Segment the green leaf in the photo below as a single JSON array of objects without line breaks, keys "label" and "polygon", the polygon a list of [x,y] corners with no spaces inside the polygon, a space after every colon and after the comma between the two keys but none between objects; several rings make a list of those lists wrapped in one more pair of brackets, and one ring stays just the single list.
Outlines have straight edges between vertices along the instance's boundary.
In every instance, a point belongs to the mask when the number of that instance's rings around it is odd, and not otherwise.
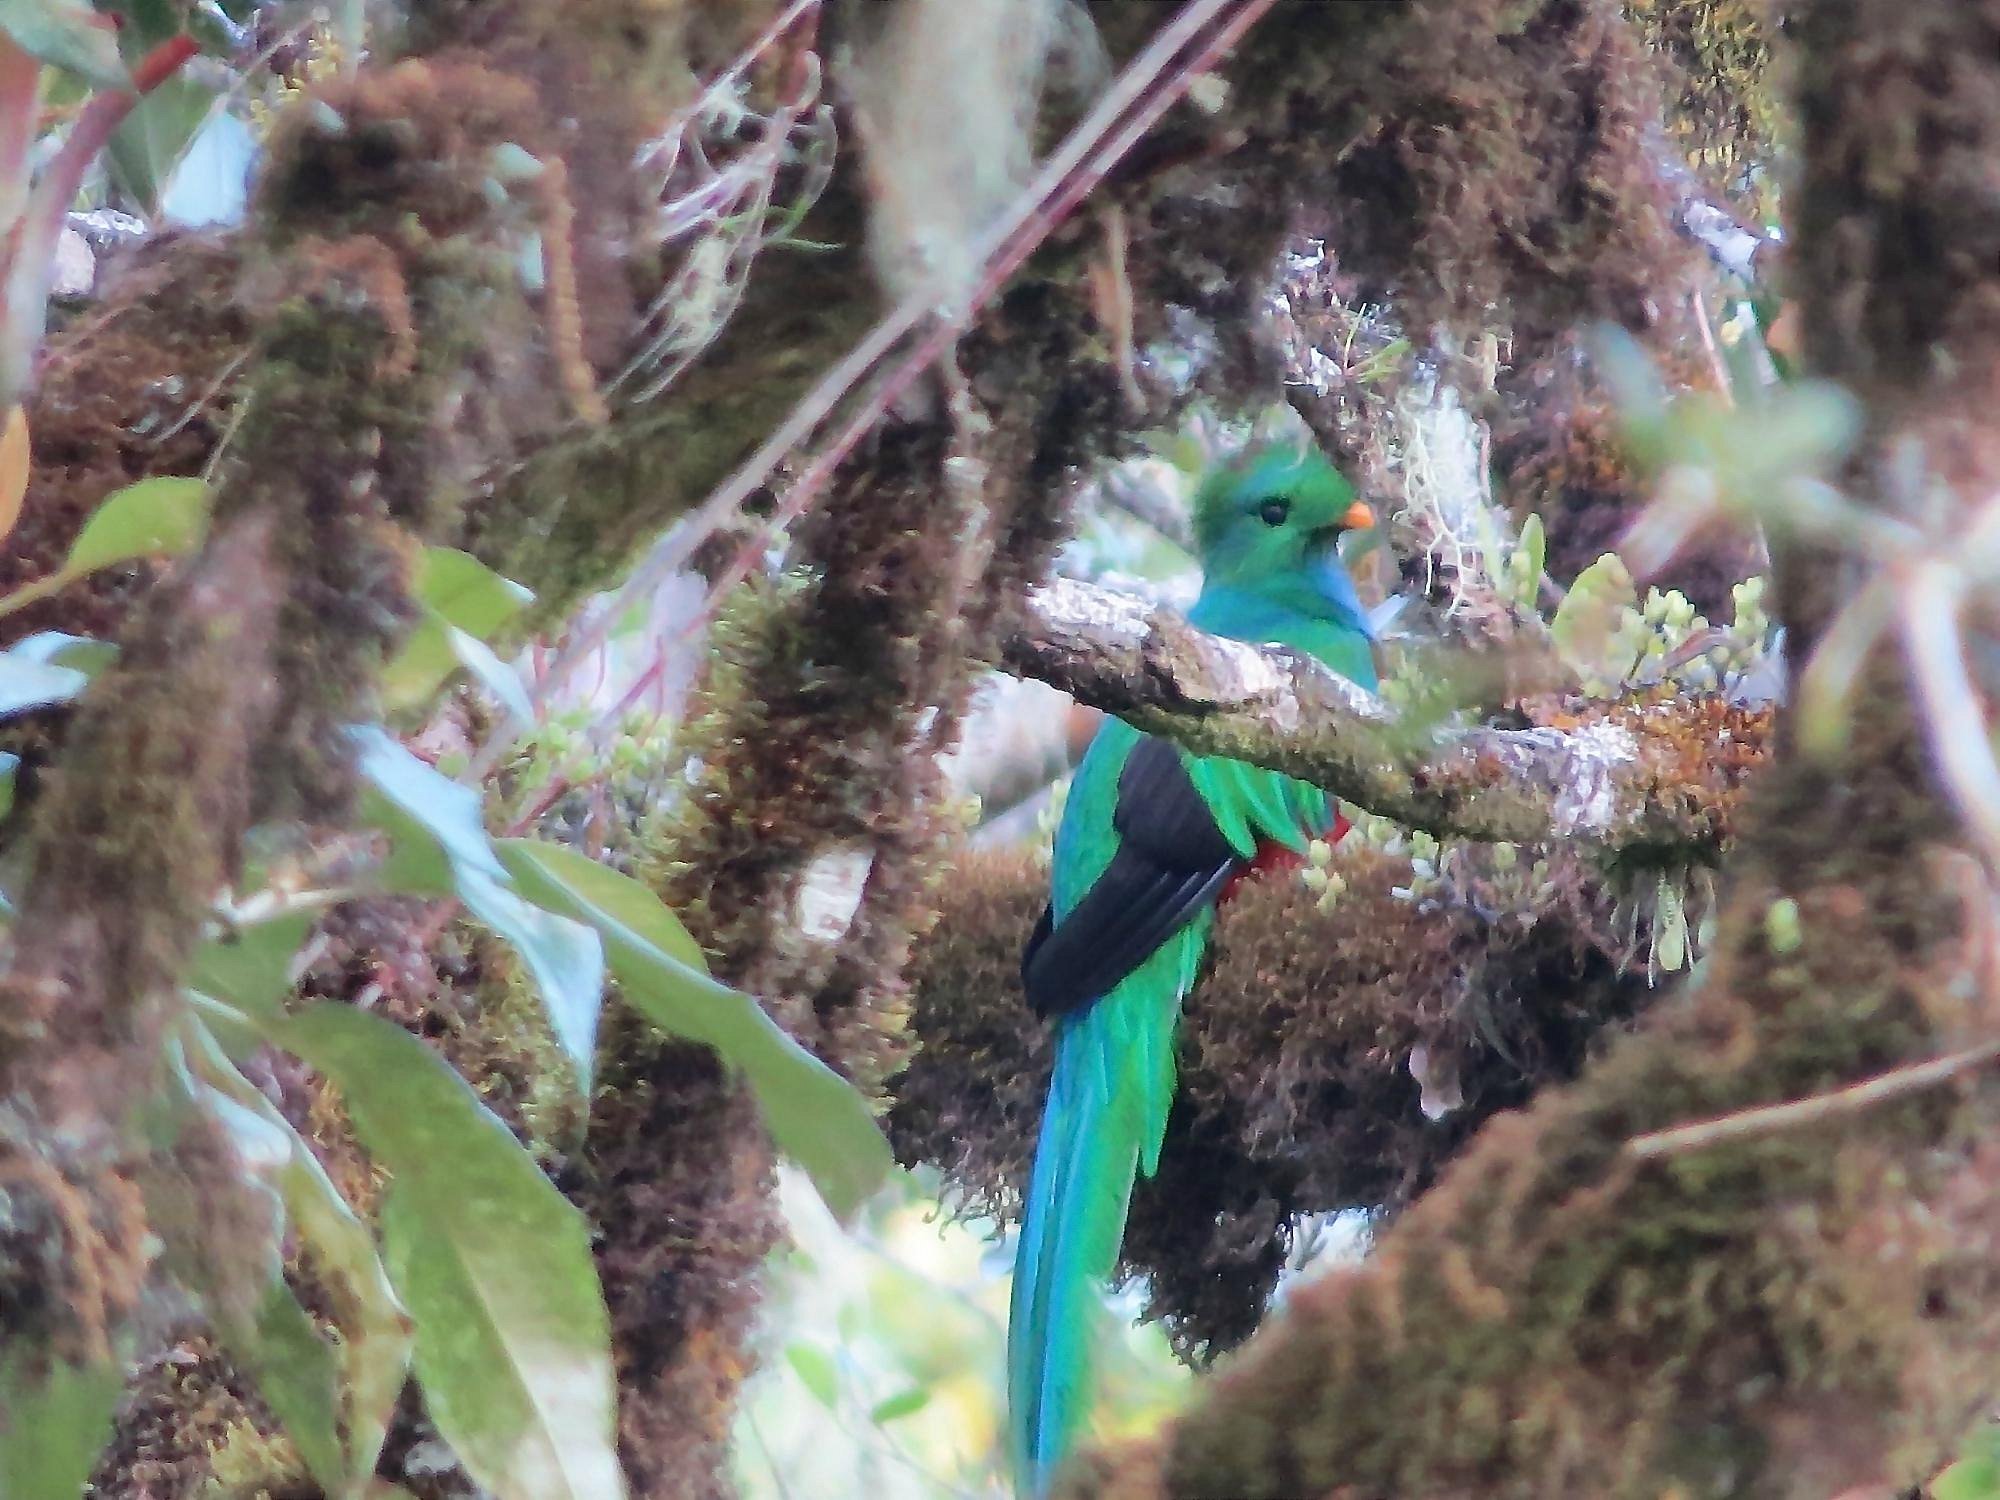
[{"label": "green leaf", "polygon": [[251,1323],[232,1329],[225,1320],[222,1333],[231,1353],[242,1365],[296,1447],[315,1481],[329,1493],[340,1495],[348,1486],[350,1471],[338,1430],[339,1374],[335,1353],[281,1275],[273,1278]]},{"label": "green leaf", "polygon": [[1953,1464],[1932,1482],[1929,1492],[1933,1500],[2000,1500],[2000,1465],[1988,1458],[1971,1458]]},{"label": "green leaf", "polygon": [[[242,1076],[205,1024],[190,1019],[186,1028],[190,1061],[205,1084],[282,1132],[290,1146],[289,1158],[273,1177],[300,1247],[330,1302],[333,1320],[341,1335],[340,1365],[348,1476],[356,1478],[372,1474],[410,1363],[412,1326],[383,1266],[372,1231],[352,1212],[306,1142],[263,1093]],[[314,1477],[328,1483],[316,1467]]]},{"label": "green leaf", "polygon": [[1934,1479],[1928,1492],[1933,1500],[2000,1500],[2000,1433],[1990,1426],[1982,1429],[1965,1443],[1960,1460]]},{"label": "green leaf", "polygon": [[137,103],[107,145],[106,165],[119,188],[132,198],[139,209],[149,216],[159,212],[163,191],[215,104],[215,91],[179,74],[163,80]]},{"label": "green leaf", "polygon": [[914,1387],[875,1405],[870,1414],[870,1421],[877,1425],[882,1425],[916,1413],[926,1407],[931,1399],[931,1390],[927,1387]]},{"label": "green leaf", "polygon": [[485,643],[472,634],[456,627],[447,627],[451,648],[456,658],[503,708],[518,722],[533,723],[535,710],[517,673],[497,656]]},{"label": "green leaf", "polygon": [[1613,396],[1626,441],[1638,463],[1645,468],[1657,468],[1671,457],[1670,393],[1655,363],[1638,341],[1622,328],[1606,325],[1596,330],[1592,343],[1596,366]]},{"label": "green leaf", "polygon": [[120,58],[115,30],[109,20],[96,14],[86,0],[0,0],[0,28],[33,57],[69,70],[102,87],[130,90],[133,83]]},{"label": "green leaf", "polygon": [[16,778],[20,757],[10,752],[0,752],[0,822],[12,812],[15,798]]},{"label": "green leaf", "polygon": [[195,953],[187,983],[204,993],[229,1002],[253,1016],[277,1015],[292,986],[290,966],[314,920],[307,912],[289,912],[204,943]]},{"label": "green leaf", "polygon": [[446,623],[484,640],[534,599],[532,591],[490,569],[466,552],[434,545],[424,550],[410,588],[415,599],[435,610]]},{"label": "green leaf", "polygon": [[860,1093],[783,1031],[753,999],[709,977],[701,952],[674,915],[641,883],[558,845],[527,839],[506,839],[496,847],[520,889],[532,899],[592,925],[604,939],[610,966],[626,999],[664,1031],[711,1045],[751,1085],[776,1144],[807,1170],[832,1212],[845,1220],[877,1189],[893,1165],[890,1149]]},{"label": "green leaf", "polygon": [[451,641],[451,626],[434,610],[426,607],[422,616],[393,658],[384,667],[378,680],[383,707],[391,713],[417,708],[431,701],[458,665]]},{"label": "green leaf", "polygon": [[[1537,584],[1546,569],[1546,538],[1544,524],[1539,514],[1531,512],[1521,525],[1519,547],[1526,560],[1522,565],[1522,571]],[[1535,595],[1531,587],[1528,602],[1531,608]]]},{"label": "green leaf", "polygon": [[38,1350],[14,1344],[0,1358],[0,1480],[0,1497],[78,1497],[111,1434],[114,1411],[123,1386],[123,1371],[114,1361],[79,1367],[57,1361],[38,1371]]},{"label": "green leaf", "polygon": [[20,659],[76,670],[92,679],[117,657],[117,647],[112,643],[57,631],[42,631],[23,638],[8,653]]},{"label": "green leaf", "polygon": [[116,656],[116,648],[103,642],[59,632],[45,631],[26,637],[0,655],[0,717],[75,699],[105,664]]},{"label": "green leaf", "polygon": [[645,884],[566,846],[526,837],[497,840],[494,850],[525,895],[555,909],[570,911],[612,941],[654,946],[673,961],[704,974],[708,968],[705,954],[677,917]]},{"label": "green leaf", "polygon": [[308,1009],[273,1029],[278,1039],[339,1088],[359,1139],[393,1176],[380,1212],[390,1275],[416,1321],[415,1363],[431,1417],[473,1478],[503,1500],[604,1500],[625,1494],[613,1442],[614,1395],[608,1321],[591,1258],[588,1227],[512,1135],[440,1056],[392,1023],[350,1007],[328,1004]]},{"label": "green leaf", "polygon": [[[491,680],[486,675],[497,658],[479,646],[534,598],[532,592],[459,550],[433,546],[423,552],[411,580],[411,593],[425,609],[422,621],[382,674],[384,700],[391,709],[410,709],[428,701],[458,665],[466,665],[511,711],[515,709],[497,675]],[[517,696],[520,691],[517,677],[502,669]],[[474,639],[469,644],[460,639],[459,632]],[[532,719],[532,711],[519,716]]]},{"label": "green leaf", "polygon": [[554,1036],[575,1068],[583,1095],[591,1089],[595,1038],[604,987],[604,946],[590,927],[542,908],[518,894],[485,832],[478,795],[427,765],[375,726],[360,726],[351,731],[360,749],[359,768],[375,794],[364,806],[364,815],[391,835],[397,847],[382,873],[393,888],[418,894],[455,894],[475,917],[516,949],[542,997]]},{"label": "green leaf", "polygon": [[834,1357],[818,1345],[795,1341],[787,1346],[785,1352],[787,1361],[809,1392],[827,1409],[837,1409],[839,1402],[839,1379]]},{"label": "green leaf", "polygon": [[1630,659],[1613,660],[1613,649],[1625,611],[1638,608],[1638,593],[1625,563],[1614,553],[1606,553],[1576,576],[1550,624],[1551,639],[1561,657],[1584,678],[1601,677],[1616,685],[1634,665]]},{"label": "green leaf", "polygon": [[143,557],[186,554],[199,544],[206,526],[209,496],[207,486],[198,478],[158,477],[139,481],[109,495],[85,523],[71,547],[62,572],[77,577],[105,567]]},{"label": "green leaf", "polygon": [[1929,1492],[1933,1500],[2000,1500],[2000,1470],[1988,1462],[1967,1460],[1955,1463],[1933,1481]]}]

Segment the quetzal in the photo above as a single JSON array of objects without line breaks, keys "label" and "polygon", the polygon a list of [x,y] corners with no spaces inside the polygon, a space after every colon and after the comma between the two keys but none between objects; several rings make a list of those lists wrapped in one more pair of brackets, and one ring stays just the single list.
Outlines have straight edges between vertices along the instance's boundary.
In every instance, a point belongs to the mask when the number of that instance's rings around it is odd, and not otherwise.
[{"label": "quetzal", "polygon": [[[1282,774],[1221,757],[1194,755],[1115,719],[1105,719],[1078,765],[1054,843],[1050,899],[1021,961],[1026,994],[1037,1013],[1054,1021],[1055,1062],[1019,1238],[1008,1333],[1010,1422],[1020,1487],[1030,1495],[1044,1494],[1089,1411],[1092,1289],[1114,1271],[1136,1174],[1155,1172],[1176,1081],[1175,1036],[1183,998],[1195,982],[1218,898],[1246,868],[1346,831],[1337,806],[1323,791]],[[1271,447],[1207,475],[1195,497],[1195,536],[1204,585],[1188,619],[1213,634],[1295,648],[1371,689],[1376,679],[1369,623],[1335,546],[1344,530],[1372,524],[1372,515],[1331,461],[1312,447]]]}]

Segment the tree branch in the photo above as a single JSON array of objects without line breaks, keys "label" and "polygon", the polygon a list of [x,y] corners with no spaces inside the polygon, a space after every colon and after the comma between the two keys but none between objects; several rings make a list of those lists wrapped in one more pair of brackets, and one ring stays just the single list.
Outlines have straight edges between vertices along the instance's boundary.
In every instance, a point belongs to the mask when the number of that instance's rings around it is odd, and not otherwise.
[{"label": "tree branch", "polygon": [[1764,274],[1778,238],[1744,227],[1728,209],[1713,201],[1701,180],[1688,166],[1677,149],[1660,133],[1655,133],[1654,148],[1662,177],[1675,195],[1674,224],[1689,239],[1700,246],[1720,269],[1747,282],[1757,282]]},{"label": "tree branch", "polygon": [[1169,611],[1090,585],[1062,579],[1039,593],[1002,648],[1005,669],[1058,686],[1086,702],[1202,753],[1223,754],[1294,774],[1373,812],[1440,835],[1520,842],[1578,838],[1615,848],[1646,844],[1709,852],[1727,841],[1735,799],[1749,770],[1762,761],[1767,716],[1712,700],[1650,705],[1599,705],[1535,727],[1419,726],[1404,720],[1381,699],[1296,652],[1210,636]]}]

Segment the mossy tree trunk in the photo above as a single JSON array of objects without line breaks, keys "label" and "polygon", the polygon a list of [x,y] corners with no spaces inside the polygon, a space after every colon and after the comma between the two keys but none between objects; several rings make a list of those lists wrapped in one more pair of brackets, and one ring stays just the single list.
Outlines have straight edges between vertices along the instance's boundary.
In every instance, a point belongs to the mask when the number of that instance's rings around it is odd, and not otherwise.
[{"label": "mossy tree trunk", "polygon": [[[333,737],[407,617],[399,557],[419,537],[461,544],[535,589],[553,619],[722,478],[878,312],[859,248],[869,205],[850,160],[801,234],[839,248],[760,261],[735,320],[665,404],[596,425],[584,394],[611,369],[642,300],[620,252],[646,237],[629,163],[649,127],[777,12],[776,4],[416,0],[407,60],[321,89],[342,128],[303,108],[277,129],[251,229],[235,244],[175,246],[115,311],[162,336],[111,340],[84,324],[61,343],[34,430],[98,443],[149,398],[134,363],[242,370],[249,408],[207,551],[165,581],[11,623],[120,633],[126,664],[83,710],[36,821],[51,838],[26,909],[49,918],[7,978],[0,1079],[56,1119],[100,1109],[105,1078],[141,1076],[155,1015],[198,928],[197,892],[235,871],[250,819],[295,810],[338,821],[346,776]],[[1583,316],[1643,317],[1647,293],[1683,270],[1649,142],[1651,66],[1614,0],[1429,0],[1388,8],[1287,0],[1232,58],[1222,107],[1184,111],[1107,195],[1120,213],[1078,220],[983,318],[929,388],[929,414],[888,424],[838,475],[796,544],[805,582],[741,602],[704,727],[705,780],[650,853],[727,976],[759,991],[785,1026],[871,1089],[907,1052],[903,968],[948,818],[934,764],[1012,602],[1049,561],[1074,469],[1188,394],[1134,383],[1132,349],[1168,336],[1216,345],[1196,384],[1234,404],[1276,389],[1260,316],[1272,263],[1308,204],[1336,209],[1333,231],[1369,291],[1398,298],[1412,327],[1506,312],[1543,355]],[[1714,969],[1694,1011],[1621,1048],[1580,1087],[1496,1128],[1363,1273],[1323,1288],[1162,1445],[1118,1460],[1113,1483],[1139,1492],[1618,1493],[1642,1485],[1851,1479],[1892,1446],[1915,1467],[1965,1421],[1992,1291],[1981,1097],[1945,1090],[1868,1116],[1868,1128],[1630,1166],[1621,1145],[1634,1130],[1818,1089],[1950,1046],[1966,919],[1907,873],[1949,844],[1953,819],[1926,783],[1903,684],[1884,671],[1838,767],[1792,762],[1765,789]],[[1886,495],[1888,458],[1914,435],[1961,506],[2000,472],[1968,393],[1994,389],[1990,151],[1994,0],[1821,0],[1805,26],[1811,174],[1798,228],[1817,362],[1869,396],[1877,427],[1857,489]],[[709,1057],[616,1029],[586,1156],[564,1182],[597,1219],[622,1368],[624,1454],[641,1494],[717,1493],[771,1217],[766,1141]],[[107,1120],[89,1120],[81,1155],[0,1132],[11,1183],[83,1190],[100,1258],[93,1303],[46,1251],[61,1238],[29,1212],[8,1328],[86,1344],[141,1322],[144,1233]],[[163,1471],[192,1486],[206,1459],[185,1416],[214,1390],[158,1381],[128,1411],[100,1492],[139,1495]],[[176,445],[102,464],[39,448],[66,501],[12,581],[49,570],[95,496],[140,468],[199,469],[220,426],[197,422]],[[802,883],[831,856],[866,867],[852,920],[825,942],[790,921]],[[1810,640],[1852,567],[1821,557],[1789,565],[1785,606],[1797,640]],[[537,302],[494,268],[529,230],[575,273],[576,296]],[[498,207],[481,190],[490,151],[506,142],[562,165],[532,196]],[[1141,0],[1091,5],[1115,60],[1131,55],[1172,8]],[[1129,324],[1086,271],[1115,240],[1129,253]],[[1805,946],[1773,952],[1764,913],[1782,899],[1798,908]],[[1734,1378],[1776,1375],[1754,1404],[1712,1400]],[[1902,130],[1862,129],[1885,77]],[[229,671],[227,651],[254,636],[271,672]],[[93,427],[60,397],[81,392],[119,409]],[[1948,340],[1956,384],[1928,357]]]},{"label": "mossy tree trunk", "polygon": [[[2000,1098],[1982,1069],[1754,1134],[1694,1136],[1657,1155],[1631,1145],[1647,1132],[1828,1092],[1968,1047],[1991,1027],[1994,892],[1988,872],[1961,850],[1960,824],[1924,746],[1931,711],[1885,641],[1857,691],[1845,744],[1817,760],[1789,741],[1748,808],[1717,948],[1698,991],[1564,1088],[1491,1125],[1358,1269],[1315,1284],[1158,1441],[1080,1466],[1069,1494],[1451,1496],[1875,1493],[1923,1481],[1990,1406],[2000,1239],[1993,1138]],[[1793,216],[1793,261],[1812,363],[1866,401],[1869,437],[1846,474],[1854,496],[1928,528],[1941,552],[1972,523],[2000,480],[1990,401],[2000,386],[2000,195],[1987,168],[2000,144],[2000,5],[1952,0],[1821,0],[1798,16],[1804,163]],[[1797,663],[1880,559],[1813,548],[1780,556],[1781,599]]]}]

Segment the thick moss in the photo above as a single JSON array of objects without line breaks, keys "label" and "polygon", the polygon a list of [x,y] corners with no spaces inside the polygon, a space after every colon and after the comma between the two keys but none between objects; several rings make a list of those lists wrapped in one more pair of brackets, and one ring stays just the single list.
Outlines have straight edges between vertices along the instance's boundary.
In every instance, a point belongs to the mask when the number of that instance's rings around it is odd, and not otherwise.
[{"label": "thick moss", "polygon": [[[1259,1324],[1297,1223],[1307,1216],[1352,1209],[1387,1217],[1406,1205],[1496,1112],[1518,1107],[1541,1085],[1574,1077],[1599,1034],[1628,1020],[1652,998],[1641,975],[1620,975],[1600,902],[1567,888],[1536,917],[1481,917],[1470,906],[1396,894],[1412,880],[1409,862],[1357,847],[1334,856],[1346,890],[1327,908],[1290,873],[1245,882],[1219,914],[1210,958],[1181,1022],[1180,1090],[1157,1177],[1138,1186],[1122,1255],[1125,1269],[1148,1278],[1149,1315],[1163,1318],[1185,1354],[1206,1358],[1240,1343]],[[1051,1062],[1046,1027],[1028,1012],[1019,992],[1019,952],[1046,896],[1046,871],[1023,855],[965,853],[939,888],[940,919],[918,948],[913,972],[915,1057],[893,1084],[889,1128],[902,1160],[937,1162],[968,1203],[1006,1219],[1018,1213]],[[1463,1103],[1441,1121],[1424,1116],[1411,1055],[1423,1047],[1439,1075],[1455,1073]]]}]

